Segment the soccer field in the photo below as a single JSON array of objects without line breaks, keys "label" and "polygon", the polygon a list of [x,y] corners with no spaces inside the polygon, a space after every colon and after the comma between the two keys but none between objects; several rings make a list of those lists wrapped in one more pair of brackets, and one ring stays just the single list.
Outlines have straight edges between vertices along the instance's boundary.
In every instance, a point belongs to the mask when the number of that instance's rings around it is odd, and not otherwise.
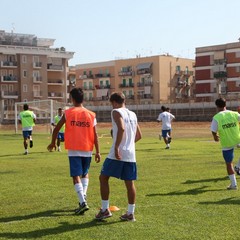
[{"label": "soccer field", "polygon": [[[238,231],[240,208],[240,196],[239,191],[231,191],[225,190],[229,183],[219,143],[213,142],[210,130],[210,123],[195,123],[173,122],[173,127],[171,149],[165,151],[165,145],[163,141],[158,139],[161,124],[155,123],[140,123],[144,137],[136,145],[138,169],[136,212],[135,210],[136,222],[121,222],[119,216],[126,212],[127,200],[125,187],[122,181],[115,179],[110,179],[110,205],[120,208],[118,212],[113,212],[113,216],[105,221],[96,221],[94,217],[101,205],[98,176],[103,162],[111,147],[110,124],[98,124],[98,130],[101,149],[102,162],[98,164],[92,161],[90,172],[90,180],[88,194],[88,202],[90,209],[82,216],[74,215],[73,210],[79,203],[69,173],[67,152],[48,152],[46,148],[50,141],[50,135],[45,128],[36,127],[33,133],[34,146],[30,151],[29,155],[23,156],[22,132],[14,133],[14,129],[4,127],[0,132],[0,176],[1,180],[0,197],[0,239],[79,239],[90,240],[107,239],[111,240],[118,239],[122,240],[161,239],[171,240],[176,239],[207,240],[212,239],[221,240],[240,239]],[[234,162],[240,157],[240,149],[236,149]],[[239,183],[239,176],[236,177]]]}]

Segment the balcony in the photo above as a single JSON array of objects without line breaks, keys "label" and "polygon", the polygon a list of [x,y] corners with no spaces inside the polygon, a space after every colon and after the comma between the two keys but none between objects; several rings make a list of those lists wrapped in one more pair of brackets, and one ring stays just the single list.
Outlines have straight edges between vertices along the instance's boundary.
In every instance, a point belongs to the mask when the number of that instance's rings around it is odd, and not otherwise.
[{"label": "balcony", "polygon": [[42,91],[33,91],[33,97],[36,98],[42,98]]},{"label": "balcony", "polygon": [[83,90],[94,90],[96,89],[92,86],[83,86]]},{"label": "balcony", "polygon": [[107,96],[100,96],[102,97],[98,97],[92,98],[92,101],[108,101],[109,99],[109,97]]},{"label": "balcony", "polygon": [[41,68],[42,66],[42,62],[33,62],[33,68]]},{"label": "balcony", "polygon": [[139,99],[153,99],[153,95],[151,94],[138,94],[137,97]]},{"label": "balcony", "polygon": [[16,76],[9,75],[7,76],[1,76],[1,82],[8,83],[17,83],[18,79],[18,77]]},{"label": "balcony", "polygon": [[106,77],[110,78],[111,76],[111,74],[109,73],[104,74],[100,73],[96,73],[98,74],[95,74],[95,78],[108,78]]},{"label": "balcony", "polygon": [[64,67],[63,69],[63,65],[57,65],[51,64],[47,64],[47,70],[50,71],[63,71]]},{"label": "balcony", "polygon": [[1,67],[6,68],[17,68],[18,64],[17,65],[17,61],[1,61]]},{"label": "balcony", "polygon": [[48,79],[48,85],[63,85],[64,84],[63,80],[59,79]]},{"label": "balcony", "polygon": [[33,83],[42,83],[42,77],[40,76],[33,76]]},{"label": "balcony", "polygon": [[227,78],[227,72],[225,71],[221,71],[217,72],[214,72],[214,78],[219,79],[223,78]]},{"label": "balcony", "polygon": [[119,83],[119,88],[125,88],[134,87],[134,83],[126,84],[122,84],[124,83],[120,84]]},{"label": "balcony", "polygon": [[118,71],[118,76],[134,76],[135,74],[135,72],[133,71],[120,71],[119,73]]},{"label": "balcony", "polygon": [[16,91],[1,91],[1,98],[8,99],[18,99],[18,92]]},{"label": "balcony", "polygon": [[48,98],[55,99],[62,99],[63,97],[63,93],[57,92],[48,92]]},{"label": "balcony", "polygon": [[151,82],[146,81],[148,82],[138,82],[137,85],[139,87],[149,86],[153,86],[153,83]]},{"label": "balcony", "polygon": [[111,87],[111,85],[107,84],[105,85],[95,85],[95,88],[98,89],[110,89]]}]

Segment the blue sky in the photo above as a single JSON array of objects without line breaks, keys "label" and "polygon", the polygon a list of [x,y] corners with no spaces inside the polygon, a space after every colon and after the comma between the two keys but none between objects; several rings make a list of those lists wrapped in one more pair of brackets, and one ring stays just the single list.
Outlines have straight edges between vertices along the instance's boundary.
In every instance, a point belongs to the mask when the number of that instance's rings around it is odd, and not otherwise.
[{"label": "blue sky", "polygon": [[236,42],[240,36],[240,32],[238,24],[240,23],[240,13],[239,15],[240,4],[240,0],[203,0],[199,1],[193,0],[101,0],[71,0],[67,1],[59,0],[43,0],[39,1],[25,0],[12,0],[10,1],[1,1],[0,29],[9,32],[33,34],[40,38],[51,38],[56,39],[54,47],[59,47],[64,46],[66,50],[75,52],[74,57],[70,62],[70,65],[112,60],[122,58],[133,58],[139,53],[142,57],[167,53],[177,57],[195,58],[195,48],[205,46]]}]

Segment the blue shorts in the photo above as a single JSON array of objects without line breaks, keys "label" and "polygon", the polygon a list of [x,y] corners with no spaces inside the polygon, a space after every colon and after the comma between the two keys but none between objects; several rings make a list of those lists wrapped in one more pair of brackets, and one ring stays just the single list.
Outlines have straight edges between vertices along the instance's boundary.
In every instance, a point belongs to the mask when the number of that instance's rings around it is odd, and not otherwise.
[{"label": "blue shorts", "polygon": [[88,172],[90,167],[91,159],[91,157],[81,157],[69,156],[70,171],[70,175],[71,177],[80,176],[84,176],[89,173]]},{"label": "blue shorts", "polygon": [[234,149],[232,149],[228,150],[222,151],[223,157],[226,163],[231,163],[233,161],[234,155]]},{"label": "blue shorts", "polygon": [[64,142],[64,133],[59,132],[57,136],[57,139],[60,139],[61,142]]},{"label": "blue shorts", "polygon": [[30,138],[31,134],[32,136],[32,131],[22,131],[22,132],[24,139]]},{"label": "blue shorts", "polygon": [[126,162],[119,160],[112,159],[106,158],[103,164],[101,172],[101,175],[109,176],[121,179],[122,180],[136,180],[137,178],[137,169],[136,162]]},{"label": "blue shorts", "polygon": [[167,130],[162,130],[162,137],[166,138],[168,134],[169,136],[171,132],[171,129]]}]

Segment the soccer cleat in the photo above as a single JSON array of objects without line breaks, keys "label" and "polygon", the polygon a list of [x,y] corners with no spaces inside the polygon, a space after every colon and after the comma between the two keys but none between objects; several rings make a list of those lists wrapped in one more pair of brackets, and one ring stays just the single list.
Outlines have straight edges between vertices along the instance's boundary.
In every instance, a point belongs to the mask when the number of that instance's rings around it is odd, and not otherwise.
[{"label": "soccer cleat", "polygon": [[75,208],[75,214],[80,214],[78,215],[84,214],[84,212],[89,210],[89,207],[86,202],[83,202],[81,205],[79,202],[79,206],[76,210]]},{"label": "soccer cleat", "polygon": [[111,211],[108,209],[107,209],[103,212],[102,213],[102,208],[97,215],[96,214],[95,219],[99,220],[103,220],[103,219],[111,217],[112,215]]},{"label": "soccer cleat", "polygon": [[134,218],[134,214],[129,214],[127,213],[121,216],[120,217],[121,220],[126,221],[136,221],[135,216]]},{"label": "soccer cleat", "polygon": [[240,168],[237,166],[235,166],[234,169],[237,175],[240,175]]},{"label": "soccer cleat", "polygon": [[28,152],[25,152],[24,155],[28,155]]},{"label": "soccer cleat", "polygon": [[229,185],[227,188],[227,190],[237,190],[239,188],[235,185],[236,186],[232,185]]},{"label": "soccer cleat", "polygon": [[163,139],[162,138],[162,135],[160,133],[159,135],[159,140]]},{"label": "soccer cleat", "polygon": [[30,140],[30,148],[34,147],[33,146],[33,142],[34,141]]},{"label": "soccer cleat", "polygon": [[168,144],[171,143],[172,138],[170,137],[168,137]]},{"label": "soccer cleat", "polygon": [[170,149],[170,147],[168,146],[164,149]]}]

